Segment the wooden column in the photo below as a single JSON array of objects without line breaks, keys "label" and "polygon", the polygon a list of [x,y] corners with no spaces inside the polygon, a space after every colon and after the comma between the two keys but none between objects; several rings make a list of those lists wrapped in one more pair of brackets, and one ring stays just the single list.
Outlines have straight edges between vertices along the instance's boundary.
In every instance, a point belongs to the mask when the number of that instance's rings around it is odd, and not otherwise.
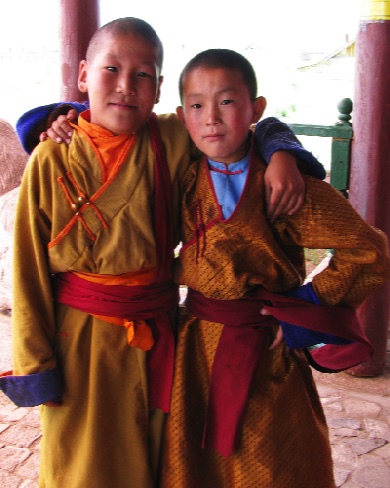
[{"label": "wooden column", "polygon": [[61,0],[60,39],[61,70],[62,76],[61,101],[81,101],[86,99],[86,94],[79,92],[77,84],[79,62],[84,59],[89,40],[93,34],[99,27],[99,0]]},{"label": "wooden column", "polygon": [[[353,135],[351,166],[350,193],[350,202],[366,221],[384,231],[390,240],[390,7],[389,2],[367,0],[363,4],[362,14],[356,44],[356,61]],[[358,376],[374,376],[384,373],[387,339],[388,339],[390,286],[385,285],[368,297],[357,312],[367,334],[375,349],[375,353],[372,359],[352,369],[351,374]]]}]

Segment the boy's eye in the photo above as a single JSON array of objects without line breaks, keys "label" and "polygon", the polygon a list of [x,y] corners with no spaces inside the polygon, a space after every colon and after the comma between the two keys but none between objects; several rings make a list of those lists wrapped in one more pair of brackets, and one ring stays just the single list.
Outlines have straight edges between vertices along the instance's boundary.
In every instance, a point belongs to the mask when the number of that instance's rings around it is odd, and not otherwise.
[{"label": "boy's eye", "polygon": [[105,68],[108,69],[106,70],[113,72],[117,72],[118,70],[119,69],[113,66],[109,66]]},{"label": "boy's eye", "polygon": [[201,108],[201,104],[197,103],[193,104],[192,103],[191,108],[193,108],[197,109]]},{"label": "boy's eye", "polygon": [[222,101],[221,104],[222,105],[228,105],[234,102],[235,101],[230,99],[226,99]]},{"label": "boy's eye", "polygon": [[147,77],[151,78],[153,76],[148,73],[144,72],[139,72],[137,75],[137,76],[145,78],[149,78]]}]

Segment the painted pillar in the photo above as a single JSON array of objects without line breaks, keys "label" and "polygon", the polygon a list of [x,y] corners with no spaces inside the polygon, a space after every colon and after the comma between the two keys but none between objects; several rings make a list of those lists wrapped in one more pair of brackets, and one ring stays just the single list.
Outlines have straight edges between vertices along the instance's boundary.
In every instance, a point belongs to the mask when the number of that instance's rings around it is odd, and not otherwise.
[{"label": "painted pillar", "polygon": [[[355,98],[354,105],[352,154],[351,159],[350,202],[366,221],[384,231],[390,240],[390,1],[362,0],[362,12],[356,44]],[[351,374],[358,376],[375,376],[383,373],[385,368],[386,347],[388,338],[389,318],[390,285],[384,285],[365,300],[358,311],[360,320],[375,349],[374,356],[368,361],[350,370]]]},{"label": "painted pillar", "polygon": [[77,83],[79,62],[86,57],[85,56],[88,43],[92,35],[99,28],[99,0],[61,0],[60,39],[61,70],[62,76],[61,101],[81,101],[86,98],[86,94],[79,92]]}]

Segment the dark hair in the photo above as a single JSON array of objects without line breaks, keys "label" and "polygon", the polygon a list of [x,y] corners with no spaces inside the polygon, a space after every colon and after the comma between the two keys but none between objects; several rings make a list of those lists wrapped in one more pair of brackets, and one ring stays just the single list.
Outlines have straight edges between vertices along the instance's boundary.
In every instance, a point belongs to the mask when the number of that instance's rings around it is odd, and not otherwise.
[{"label": "dark hair", "polygon": [[153,27],[143,20],[133,17],[126,17],[114,20],[104,25],[97,30],[92,37],[89,43],[86,56],[87,61],[90,61],[94,57],[104,41],[104,39],[107,34],[114,35],[122,35],[133,34],[141,36],[147,41],[155,45],[157,53],[157,63],[161,72],[163,61],[163,46],[161,41]]},{"label": "dark hair", "polygon": [[180,98],[182,101],[183,93],[183,84],[185,75],[198,68],[204,68],[208,69],[221,68],[231,70],[236,70],[242,74],[243,80],[249,91],[250,97],[253,101],[257,96],[257,81],[256,74],[252,65],[244,56],[230,49],[209,49],[199,53],[188,62],[182,71],[179,80],[179,90]]}]

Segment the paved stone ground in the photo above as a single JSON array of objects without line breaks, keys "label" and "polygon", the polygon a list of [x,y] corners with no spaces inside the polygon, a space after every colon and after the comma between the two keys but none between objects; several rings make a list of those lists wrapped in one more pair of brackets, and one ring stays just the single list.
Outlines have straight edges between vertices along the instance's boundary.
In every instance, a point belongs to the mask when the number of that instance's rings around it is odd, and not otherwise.
[{"label": "paved stone ground", "polygon": [[[0,487],[5,488],[36,488],[38,484],[38,474],[40,458],[39,449],[41,434],[38,408],[18,408],[0,391]],[[4,372],[11,368],[10,352],[11,348],[11,329],[10,316],[4,310],[0,314],[0,371]]]},{"label": "paved stone ground", "polygon": [[[375,378],[356,378],[344,373],[328,375],[314,372],[315,377],[328,422],[334,462],[334,470],[337,487],[348,488],[390,488],[390,348],[388,348],[388,362],[385,375]],[[38,408],[17,408],[0,391],[0,488],[36,488],[38,484],[40,429]],[[10,317],[0,313],[0,371],[10,370]],[[302,488],[297,486],[290,488]]]},{"label": "paved stone ground", "polygon": [[345,373],[339,373],[335,375],[325,375],[315,372],[314,374],[330,430],[330,437],[333,455],[335,479],[338,487],[349,488],[390,488],[390,368],[385,375],[377,378],[355,378]]}]

